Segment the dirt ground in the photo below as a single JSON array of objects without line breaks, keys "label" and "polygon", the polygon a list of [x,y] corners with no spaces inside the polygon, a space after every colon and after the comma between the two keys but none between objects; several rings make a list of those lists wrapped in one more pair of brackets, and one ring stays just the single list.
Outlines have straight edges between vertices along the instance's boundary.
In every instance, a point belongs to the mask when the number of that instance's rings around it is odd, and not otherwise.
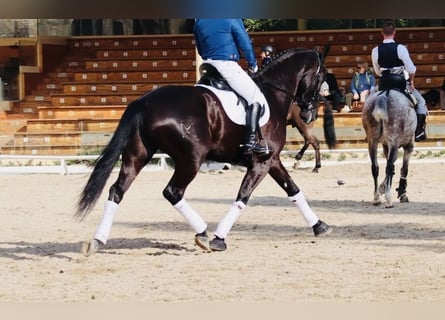
[{"label": "dirt ground", "polygon": [[[227,238],[228,251],[206,253],[193,244],[194,233],[179,215],[162,196],[162,190],[171,176],[171,171],[144,171],[131,187],[118,211],[107,246],[93,256],[86,258],[80,252],[82,242],[92,237],[100,218],[108,188],[116,176],[114,172],[94,211],[81,223],[73,218],[76,199],[87,178],[86,174],[63,175],[47,174],[0,175],[0,302],[84,302],[89,301],[118,302],[198,302],[202,301],[253,302],[445,302],[445,185],[445,158],[434,162],[426,160],[412,161],[408,181],[408,195],[410,203],[401,203],[396,199],[392,209],[372,205],[372,181],[369,164],[358,161],[336,165],[327,161],[316,175],[307,167],[291,170],[291,175],[305,194],[310,205],[320,218],[333,227],[333,233],[316,239],[296,208],[289,203],[284,193],[271,178],[267,177],[255,191],[247,207]],[[208,221],[210,234],[230,206],[236,194],[243,175],[240,169],[200,173],[187,190],[186,199]],[[400,163],[398,159],[394,181],[398,181]],[[337,185],[337,179],[344,179],[345,185]]]}]

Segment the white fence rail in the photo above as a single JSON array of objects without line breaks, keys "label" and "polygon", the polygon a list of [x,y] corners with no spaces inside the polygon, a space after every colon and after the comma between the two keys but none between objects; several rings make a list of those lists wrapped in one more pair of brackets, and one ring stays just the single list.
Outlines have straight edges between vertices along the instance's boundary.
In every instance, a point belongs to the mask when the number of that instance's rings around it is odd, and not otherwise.
[{"label": "white fence rail", "polygon": [[[0,174],[14,174],[37,173],[50,173],[66,175],[78,173],[88,173],[93,169],[85,164],[74,163],[84,160],[93,160],[97,159],[98,155],[85,155],[73,156],[67,155],[63,156],[29,155],[0,155]],[[148,170],[155,171],[171,169],[167,161],[169,155],[162,153],[158,153],[153,156],[154,160],[143,169]],[[333,154],[344,153],[348,154],[355,153],[367,153],[367,149],[335,149],[331,150],[319,150],[323,154],[329,153]],[[218,170],[224,168],[230,167],[230,164],[224,163],[209,162],[202,165],[202,170]],[[415,151],[426,152],[428,151],[435,152],[445,151],[445,147],[416,147]],[[282,151],[281,156],[294,156],[298,151]],[[314,154],[314,150],[311,149],[306,151],[306,154]],[[313,166],[313,160],[306,161],[308,166]],[[287,163],[288,167],[293,164]],[[383,152],[380,148],[378,152]],[[440,161],[444,161],[443,156]]]},{"label": "white fence rail", "polygon": [[[65,156],[26,155],[0,155],[0,174],[36,173],[53,173],[65,175],[77,173],[84,173],[89,172],[93,169],[85,164],[70,164],[70,161],[95,160],[99,155]],[[151,170],[165,170],[169,168],[169,166],[166,159],[170,157],[166,154],[161,153],[153,155],[153,159],[158,159],[157,163],[151,163],[144,169]]]}]

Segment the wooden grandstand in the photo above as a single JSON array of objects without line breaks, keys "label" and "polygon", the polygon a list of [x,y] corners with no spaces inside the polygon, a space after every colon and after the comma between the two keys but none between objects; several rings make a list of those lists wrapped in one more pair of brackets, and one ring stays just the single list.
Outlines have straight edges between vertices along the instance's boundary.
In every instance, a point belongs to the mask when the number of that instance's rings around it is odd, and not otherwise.
[{"label": "wooden grandstand", "polygon": [[[96,153],[108,142],[127,104],[147,91],[168,84],[178,84],[193,85],[196,81],[196,53],[192,35],[158,35],[154,36],[72,37],[51,42],[46,39],[35,39],[36,48],[35,67],[23,66],[20,71],[19,81],[20,91],[19,100],[11,104],[8,111],[2,113],[0,123],[0,145],[2,154],[37,154],[56,155]],[[279,51],[294,47],[303,47],[321,49],[329,42],[330,50],[326,62],[327,69],[336,75],[340,86],[347,88],[357,63],[364,58],[369,62],[371,49],[381,41],[379,30],[368,30],[302,31],[270,33],[252,33],[251,37],[258,57],[262,45],[271,44]],[[407,45],[418,68],[416,76],[416,87],[424,92],[441,86],[445,76],[445,28],[399,29],[396,40]],[[356,148],[365,146],[364,136],[359,113],[336,113],[334,117],[340,148]],[[444,125],[445,111],[433,110],[428,119],[428,141],[421,143],[425,146],[440,146],[445,136]],[[303,140],[295,129],[288,127],[287,149],[297,149]],[[320,119],[315,126],[319,138],[323,141],[322,124]]]}]

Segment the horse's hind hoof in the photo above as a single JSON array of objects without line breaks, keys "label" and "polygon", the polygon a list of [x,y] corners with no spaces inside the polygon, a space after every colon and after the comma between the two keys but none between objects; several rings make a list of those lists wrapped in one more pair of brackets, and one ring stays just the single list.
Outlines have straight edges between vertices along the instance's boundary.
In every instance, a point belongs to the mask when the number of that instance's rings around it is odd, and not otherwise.
[{"label": "horse's hind hoof", "polygon": [[214,239],[210,241],[209,246],[212,251],[225,251],[227,248],[227,246],[224,239],[217,237],[214,238]]},{"label": "horse's hind hoof", "polygon": [[91,256],[99,250],[99,241],[95,239],[93,239],[91,240],[85,241],[82,246],[81,252],[87,257]]},{"label": "horse's hind hoof", "polygon": [[407,196],[406,195],[402,195],[401,197],[400,195],[400,202],[403,203],[409,203],[409,200]]},{"label": "horse's hind hoof", "polygon": [[314,234],[316,237],[319,236],[326,235],[332,232],[332,228],[321,220],[320,220],[312,227],[313,229]]},{"label": "horse's hind hoof", "polygon": [[209,239],[206,231],[204,231],[204,232],[196,234],[195,237],[195,244],[199,246],[201,248],[207,251],[211,250],[210,249],[209,244]]}]

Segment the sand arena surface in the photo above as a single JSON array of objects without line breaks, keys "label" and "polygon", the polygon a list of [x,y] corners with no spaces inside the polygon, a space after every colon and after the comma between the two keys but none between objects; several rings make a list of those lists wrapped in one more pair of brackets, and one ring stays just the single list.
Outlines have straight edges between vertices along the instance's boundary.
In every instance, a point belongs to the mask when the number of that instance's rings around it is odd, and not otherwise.
[{"label": "sand arena surface", "polygon": [[[83,241],[92,237],[100,218],[109,187],[116,177],[114,172],[93,212],[81,223],[72,218],[77,197],[87,178],[86,174],[65,175],[46,174],[0,175],[0,226],[0,301],[77,301],[118,301],[122,302],[143,301],[195,302],[206,301],[297,301],[336,302],[347,301],[408,302],[445,301],[445,160],[434,163],[412,161],[408,179],[408,196],[411,203],[401,204],[396,198],[392,209],[372,206],[372,178],[369,164],[323,165],[318,174],[311,173],[309,168],[292,170],[291,175],[302,190],[314,211],[335,230],[327,237],[315,238],[298,211],[288,202],[285,194],[271,178],[267,177],[255,191],[247,207],[227,238],[228,250],[224,252],[206,253],[193,244],[194,232],[162,196],[162,191],[171,176],[171,171],[143,172],[131,187],[118,210],[107,246],[94,256],[86,258],[79,252]],[[200,173],[186,191],[186,200],[208,221],[210,234],[235,199],[243,174],[240,170],[229,170],[222,173]],[[395,184],[400,170],[400,158],[396,164]],[[338,178],[346,181],[344,185],[337,185]]]}]

